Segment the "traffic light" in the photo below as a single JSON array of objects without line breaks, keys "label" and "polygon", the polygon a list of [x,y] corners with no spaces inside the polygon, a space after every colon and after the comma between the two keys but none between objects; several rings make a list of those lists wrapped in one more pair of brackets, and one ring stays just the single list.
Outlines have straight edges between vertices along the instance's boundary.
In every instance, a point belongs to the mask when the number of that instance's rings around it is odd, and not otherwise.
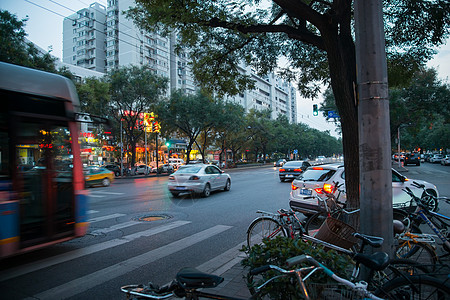
[{"label": "traffic light", "polygon": [[165,144],[169,149],[171,145],[170,142],[167,141]]},{"label": "traffic light", "polygon": [[317,104],[313,104],[313,116],[318,116],[318,105]]}]

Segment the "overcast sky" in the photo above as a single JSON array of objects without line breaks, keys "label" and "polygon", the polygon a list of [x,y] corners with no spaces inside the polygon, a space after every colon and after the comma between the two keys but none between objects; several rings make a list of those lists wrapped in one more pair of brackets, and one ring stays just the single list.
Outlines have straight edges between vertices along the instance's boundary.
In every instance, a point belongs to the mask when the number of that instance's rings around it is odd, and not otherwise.
[{"label": "overcast sky", "polygon": [[[68,16],[83,8],[87,7],[94,2],[86,0],[0,0],[0,8],[8,11],[17,15],[19,19],[29,17],[25,29],[28,34],[28,38],[42,48],[46,50],[53,49],[52,54],[62,59],[62,46],[63,18]],[[332,123],[327,123],[322,116],[312,117],[312,107],[314,103],[319,104],[324,100],[320,97],[313,101],[309,99],[301,99],[298,103],[298,121],[306,124],[313,128],[316,128],[322,131],[329,130],[332,135],[337,136],[334,131],[335,127]],[[450,44],[448,41],[447,44],[439,49],[439,53],[435,57],[428,65],[437,68],[440,79],[448,81],[450,76]],[[104,0],[96,1],[106,7],[108,1]]]}]

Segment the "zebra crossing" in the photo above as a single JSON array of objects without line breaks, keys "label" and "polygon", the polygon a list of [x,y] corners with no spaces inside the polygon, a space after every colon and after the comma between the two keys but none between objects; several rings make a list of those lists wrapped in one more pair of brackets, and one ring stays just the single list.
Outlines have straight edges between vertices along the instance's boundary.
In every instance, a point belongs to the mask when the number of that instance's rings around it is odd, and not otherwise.
[{"label": "zebra crossing", "polygon": [[[233,226],[223,225],[216,225],[199,231],[146,252],[108,266],[66,282],[61,282],[57,285],[46,290],[32,293],[32,297],[25,299],[63,299],[73,297],[105,283],[118,277],[124,275],[150,263],[155,262],[213,237],[230,230]],[[162,233],[167,233],[172,230],[191,224],[191,221],[177,220],[172,221],[116,238],[35,261],[5,270],[0,271],[0,284],[7,281],[12,281],[28,274],[66,263],[116,247],[125,245],[144,237],[150,237]],[[239,250],[245,242],[242,242],[208,261],[198,266],[199,271],[220,273],[225,271],[239,262]],[[90,236],[96,236],[135,226],[143,223],[136,221],[124,221],[124,222],[89,232]],[[118,213],[107,215],[92,217],[90,223],[97,223],[125,216],[126,215]],[[99,211],[89,211],[89,215],[99,214]]]}]

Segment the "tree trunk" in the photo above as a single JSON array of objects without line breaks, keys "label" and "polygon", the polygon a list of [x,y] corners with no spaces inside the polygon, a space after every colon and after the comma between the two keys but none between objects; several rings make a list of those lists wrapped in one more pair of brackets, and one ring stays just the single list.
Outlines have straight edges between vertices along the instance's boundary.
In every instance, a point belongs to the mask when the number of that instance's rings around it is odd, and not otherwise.
[{"label": "tree trunk", "polygon": [[[342,30],[339,37],[336,33],[329,33],[324,35],[324,40],[326,45],[331,79],[331,85],[335,98],[336,105],[338,109],[342,128],[342,135],[345,173],[347,204],[348,208],[359,208],[359,149],[358,118],[357,105],[355,89],[356,79],[356,61],[355,46],[349,32],[344,39]],[[359,225],[359,214],[354,214],[355,218],[352,220],[352,224],[358,231]]]}]

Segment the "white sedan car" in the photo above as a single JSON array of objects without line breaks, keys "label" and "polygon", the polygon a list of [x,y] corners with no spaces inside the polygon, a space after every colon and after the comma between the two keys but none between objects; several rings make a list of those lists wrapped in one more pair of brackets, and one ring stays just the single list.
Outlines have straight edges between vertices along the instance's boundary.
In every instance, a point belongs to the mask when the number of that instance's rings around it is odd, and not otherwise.
[{"label": "white sedan car", "polygon": [[231,177],[226,173],[214,165],[198,164],[194,164],[190,165],[185,165],[180,168],[174,173],[169,176],[168,187],[171,194],[176,197],[181,193],[199,193],[204,197],[208,197],[212,191],[219,190],[229,191],[231,187]]},{"label": "white sedan car", "polygon": [[[321,209],[322,205],[316,198],[310,196],[318,195],[325,199],[324,190],[328,192],[332,191],[333,187],[337,182],[339,186],[342,186],[338,189],[345,192],[336,191],[334,195],[339,196],[339,201],[346,202],[345,185],[345,173],[344,166],[340,164],[327,164],[323,165],[310,167],[296,179],[292,183],[290,197],[290,205],[293,210],[299,211],[305,214],[313,214]],[[394,207],[401,207],[409,204],[411,198],[402,190],[408,186],[418,197],[425,197],[425,192],[412,184],[414,180],[420,184],[425,185],[425,189],[434,196],[439,197],[438,191],[435,185],[422,180],[410,179],[393,169],[392,170],[392,189],[393,203]],[[437,208],[438,203],[432,203],[434,209]]]}]

